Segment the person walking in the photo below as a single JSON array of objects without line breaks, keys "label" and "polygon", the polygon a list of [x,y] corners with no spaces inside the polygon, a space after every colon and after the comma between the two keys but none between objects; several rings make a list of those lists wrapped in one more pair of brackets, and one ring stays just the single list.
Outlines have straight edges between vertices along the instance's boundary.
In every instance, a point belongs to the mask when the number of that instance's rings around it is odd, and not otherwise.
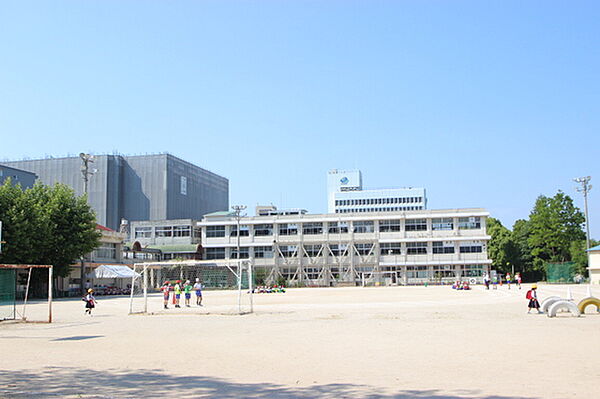
[{"label": "person walking", "polygon": [[195,278],[195,283],[193,287],[195,291],[196,297],[196,302],[197,306],[202,306],[202,285],[199,278]]},{"label": "person walking", "polygon": [[87,293],[83,299],[86,303],[85,308],[85,313],[90,315],[91,317],[92,313],[92,309],[94,309],[97,302],[93,295],[93,291],[91,288],[87,290]]},{"label": "person walking", "polygon": [[508,287],[509,290],[511,287],[511,277],[510,273],[507,273],[506,276],[506,280]]},{"label": "person walking", "polygon": [[493,275],[492,279],[493,289],[495,290],[497,289],[498,279],[498,275],[496,274],[494,275]]},{"label": "person walking", "polygon": [[537,296],[537,285],[533,284],[530,290],[527,292],[526,297],[529,301],[528,308],[528,312],[529,314],[532,309],[536,309],[538,313],[542,313],[543,312],[539,310],[540,306]]},{"label": "person walking", "polygon": [[487,290],[489,290],[490,282],[490,278],[488,274],[486,273],[483,278],[484,284]]},{"label": "person walking", "polygon": [[180,308],[180,304],[181,288],[181,281],[179,280],[177,280],[175,286],[174,285],[175,304],[175,308]]},{"label": "person walking", "polygon": [[515,276],[517,287],[518,285],[519,291],[521,288],[521,284],[522,280],[521,273],[519,272],[517,272]]},{"label": "person walking", "polygon": [[166,280],[161,288],[162,293],[163,292],[164,305],[164,309],[168,309],[169,296],[172,288],[170,282]]}]

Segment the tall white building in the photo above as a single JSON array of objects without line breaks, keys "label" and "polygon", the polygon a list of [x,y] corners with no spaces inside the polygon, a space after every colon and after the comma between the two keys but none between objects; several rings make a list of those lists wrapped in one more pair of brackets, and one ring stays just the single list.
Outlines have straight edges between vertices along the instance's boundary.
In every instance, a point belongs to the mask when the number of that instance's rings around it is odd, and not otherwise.
[{"label": "tall white building", "polygon": [[367,190],[363,190],[362,183],[362,176],[360,170],[349,170],[347,171],[334,169],[328,172],[328,213],[355,213],[374,212],[407,211],[425,210],[427,203],[426,196],[424,188],[402,188]]},{"label": "tall white building", "polygon": [[283,278],[291,285],[326,286],[344,284],[417,284],[447,282],[463,279],[479,282],[492,264],[487,255],[487,243],[491,237],[486,233],[486,220],[489,214],[485,209],[426,210],[403,212],[379,212],[359,214],[307,214],[243,217],[238,221],[232,212],[220,212],[206,215],[197,225],[202,229],[203,264],[223,269],[235,269],[239,258],[251,263],[256,271],[260,271],[270,283]]}]

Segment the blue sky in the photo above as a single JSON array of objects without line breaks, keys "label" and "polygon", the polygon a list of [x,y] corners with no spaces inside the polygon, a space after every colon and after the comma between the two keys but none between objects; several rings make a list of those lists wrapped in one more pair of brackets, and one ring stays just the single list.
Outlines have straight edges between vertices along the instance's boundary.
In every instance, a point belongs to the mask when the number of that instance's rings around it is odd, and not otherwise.
[{"label": "blue sky", "polygon": [[1,2],[0,11],[0,160],[91,152],[135,154],[167,151],[230,179],[230,203],[263,204],[305,208],[312,212],[326,212],[326,174],[329,169],[360,168],[367,188],[418,186],[427,188],[430,208],[484,207],[510,228],[515,219],[527,217],[537,196],[564,190],[582,207],[582,197],[574,191],[573,177],[591,175],[596,186],[590,194],[591,234],[600,239],[600,3],[596,1],[347,1],[75,1]]}]

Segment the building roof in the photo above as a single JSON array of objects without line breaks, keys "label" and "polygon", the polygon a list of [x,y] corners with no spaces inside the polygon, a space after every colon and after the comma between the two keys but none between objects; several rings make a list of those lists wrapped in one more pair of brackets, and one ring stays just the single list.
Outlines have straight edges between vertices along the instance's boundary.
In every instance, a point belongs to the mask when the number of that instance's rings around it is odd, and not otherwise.
[{"label": "building roof", "polygon": [[96,224],[96,229],[99,230],[114,232],[115,231],[111,229],[102,225],[98,224]]},{"label": "building roof", "polygon": [[600,245],[587,249],[588,252],[595,251],[600,251]]},{"label": "building roof", "polygon": [[235,214],[235,212],[229,211],[219,211],[210,213],[204,215],[204,217],[211,217],[228,216],[234,216]]}]

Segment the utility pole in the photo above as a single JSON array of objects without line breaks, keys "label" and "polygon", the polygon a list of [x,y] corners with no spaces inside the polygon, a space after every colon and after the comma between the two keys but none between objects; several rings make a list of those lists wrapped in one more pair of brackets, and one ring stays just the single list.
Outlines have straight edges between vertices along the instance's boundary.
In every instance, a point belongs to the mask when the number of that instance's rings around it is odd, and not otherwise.
[{"label": "utility pole", "polygon": [[[97,172],[96,169],[89,170],[90,163],[94,162],[94,156],[90,154],[80,153],[79,155],[82,161],[81,172],[83,177],[84,187],[84,193],[86,196],[86,200],[89,204],[89,199],[87,198],[88,190],[88,182],[90,176]],[[81,257],[80,262],[81,262],[80,285],[80,290],[82,295],[85,295],[85,288],[84,284],[85,274],[85,268],[84,257]]]},{"label": "utility pole", "polygon": [[241,295],[242,273],[242,267],[240,253],[240,221],[241,217],[246,216],[240,213],[246,209],[246,205],[235,205],[231,207],[235,213],[237,224],[237,260],[238,266],[237,270],[238,278],[238,310],[241,314]]},{"label": "utility pole", "polygon": [[580,186],[575,188],[577,191],[583,193],[584,199],[584,211],[586,223],[586,249],[590,249],[590,232],[589,225],[588,208],[588,204],[587,200],[588,194],[592,187],[589,183],[591,179],[591,176],[584,176],[586,177],[581,177],[573,179],[575,182],[580,184]]}]

